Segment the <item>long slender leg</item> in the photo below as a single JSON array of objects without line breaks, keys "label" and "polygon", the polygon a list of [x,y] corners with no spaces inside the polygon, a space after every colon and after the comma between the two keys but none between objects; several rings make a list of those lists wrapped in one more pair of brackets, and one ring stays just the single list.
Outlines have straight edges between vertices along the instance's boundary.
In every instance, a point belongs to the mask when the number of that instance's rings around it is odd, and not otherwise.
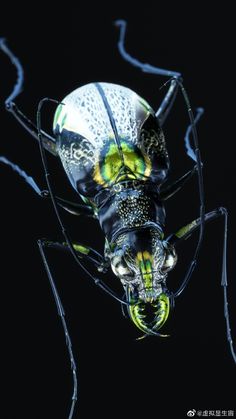
[{"label": "long slender leg", "polygon": [[[222,216],[224,217],[224,234],[222,266],[221,286],[223,287],[224,307],[224,313],[226,324],[227,339],[229,343],[230,349],[234,361],[236,364],[236,354],[233,346],[233,342],[231,332],[229,312],[229,305],[228,300],[227,289],[228,285],[227,276],[227,239],[228,217],[227,209],[223,207],[220,207],[206,214],[205,215],[205,222],[208,222]],[[194,232],[200,228],[201,224],[201,219],[199,218],[183,227],[174,234],[167,238],[167,242],[174,244],[178,244],[182,241],[188,239]],[[186,281],[187,275],[177,291],[172,294],[173,298],[177,297],[183,292],[187,285],[188,281]],[[189,268],[193,270],[197,261],[193,259],[193,260]]]},{"label": "long slender leg", "polygon": [[88,217],[97,218],[92,207],[88,205],[80,204],[75,203],[58,197],[56,197],[56,199],[59,205],[68,212],[74,215],[80,216],[81,215],[87,216]]},{"label": "long slender leg", "polygon": [[[197,218],[188,224],[183,227],[180,228],[177,232],[170,235],[166,240],[169,243],[173,245],[178,245],[184,240],[188,239],[195,231],[199,230],[201,222],[201,218]],[[205,214],[205,221],[206,223],[215,219],[225,214],[225,208],[221,207],[219,207]]]},{"label": "long slender leg", "polygon": [[[38,134],[36,125],[31,122],[29,118],[24,115],[19,109],[15,103],[13,102],[16,97],[22,92],[23,88],[24,75],[23,68],[19,60],[7,46],[4,39],[0,37],[0,49],[8,56],[12,63],[15,67],[17,72],[17,80],[13,88],[12,92],[9,96],[5,101],[6,110],[13,114],[16,119],[34,138],[38,140]],[[42,130],[42,140],[44,148],[48,150],[53,155],[57,156],[56,146],[56,142],[54,138]]]},{"label": "long slender leg", "polygon": [[[89,246],[79,243],[73,243],[73,247],[77,253],[79,257],[85,260],[92,262],[95,266],[100,272],[105,272],[106,270],[107,264],[105,258],[98,252],[94,249]],[[60,243],[45,239],[42,239],[41,242],[43,246],[48,248],[52,248],[56,250],[60,250],[64,252],[70,253],[70,250],[67,244],[68,243]]]},{"label": "long slender leg", "polygon": [[68,419],[72,419],[77,399],[77,391],[78,387],[77,382],[77,376],[76,371],[77,369],[75,359],[73,353],[71,339],[68,330],[67,324],[65,318],[65,312],[54,281],[47,261],[44,250],[44,241],[38,239],[38,244],[40,252],[47,274],[53,294],[57,308],[59,317],[60,317],[62,324],[66,341],[67,346],[70,359],[73,378],[73,392],[71,405],[69,413]]},{"label": "long slender leg", "polygon": [[[194,173],[197,173],[198,166],[196,165],[195,164],[194,168],[172,184],[168,186],[162,191],[160,193],[160,197],[163,201],[168,199],[181,189],[184,184],[192,177]],[[184,140],[187,154],[190,158],[196,162],[197,162],[197,158],[196,153],[190,144],[190,136],[192,132],[192,124],[190,124],[187,128]],[[204,108],[197,108],[196,111],[197,112],[194,121],[195,126],[204,112]],[[202,166],[202,162],[200,162],[201,164]]]},{"label": "long slender leg", "polygon": [[170,112],[175,101],[179,86],[175,78],[174,80],[171,80],[170,86],[161,104],[156,113],[156,116],[159,122],[161,128],[164,124],[166,119]]},{"label": "long slender leg", "polygon": [[[31,134],[34,138],[38,140],[38,137],[36,125],[25,115],[22,112],[14,102],[11,102],[6,106],[6,110],[11,113],[24,129]],[[42,129],[42,135],[43,145],[45,149],[55,156],[57,156],[56,145],[56,140],[50,135],[44,131]]]},{"label": "long slender leg", "polygon": [[[185,142],[186,152],[189,157],[196,162],[197,162],[197,158],[196,153],[190,144],[190,136],[192,133],[192,124],[190,124],[187,129],[186,132],[184,140]],[[200,107],[196,109],[196,115],[194,120],[194,124],[196,125],[203,114],[204,113],[204,109],[201,107]]]},{"label": "long slender leg", "polygon": [[176,193],[184,186],[187,181],[191,179],[194,174],[197,173],[197,166],[195,165],[193,169],[189,171],[184,175],[176,181],[169,185],[164,189],[160,191],[160,195],[159,196],[162,201],[168,200],[171,197]]},{"label": "long slender leg", "polygon": [[[183,227],[175,233],[170,235],[166,240],[168,242],[173,245],[177,245],[181,243],[181,241],[185,240],[191,236],[193,232],[197,231],[201,229],[202,221],[201,217],[195,220]],[[184,290],[188,284],[190,280],[192,274],[196,266],[197,262],[196,251],[188,268],[183,281],[178,290],[173,293],[173,298],[177,298]],[[220,207],[204,215],[204,223],[208,222],[224,214],[225,209]]]},{"label": "long slender leg", "polygon": [[[73,352],[72,344],[67,325],[65,317],[65,312],[58,292],[45,254],[44,248],[49,247],[66,251],[70,250],[67,244],[63,244],[43,239],[39,239],[38,242],[39,249],[43,262],[49,281],[57,308],[59,317],[60,317],[62,324],[66,341],[67,346],[70,359],[73,378],[73,389],[72,400],[69,413],[68,419],[72,419],[78,395],[78,389],[77,368]],[[99,260],[101,257],[95,250],[83,245],[77,244],[73,244],[75,251],[80,254],[80,257],[89,257],[92,253],[92,259],[94,258],[94,254]],[[105,286],[102,281],[95,278],[95,284],[99,285],[103,290],[107,292],[113,296],[108,287]],[[122,300],[115,297],[118,301],[122,303],[127,305],[128,303]]]}]

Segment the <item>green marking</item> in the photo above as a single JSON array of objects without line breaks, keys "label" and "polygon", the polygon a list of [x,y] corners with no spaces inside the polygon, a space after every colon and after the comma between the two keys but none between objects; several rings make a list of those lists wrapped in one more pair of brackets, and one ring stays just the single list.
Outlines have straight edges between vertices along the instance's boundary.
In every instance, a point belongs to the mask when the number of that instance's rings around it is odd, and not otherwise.
[{"label": "green marking", "polygon": [[53,122],[53,130],[55,130],[56,126],[62,110],[63,106],[61,103],[57,108],[55,114]]},{"label": "green marking", "polygon": [[145,287],[148,288],[152,287],[153,283],[152,282],[152,265],[150,260],[146,260],[146,265],[145,263],[146,267],[145,265],[146,275],[145,272],[143,276]]},{"label": "green marking", "polygon": [[97,216],[98,210],[96,204],[90,199],[86,197],[81,194],[79,194],[84,203],[89,206],[92,207],[93,210],[95,215]]},{"label": "green marking", "polygon": [[90,250],[90,249],[85,246],[77,244],[73,244],[74,249],[78,252],[83,254],[87,254],[85,255],[89,254]]},{"label": "green marking", "polygon": [[142,155],[142,151],[138,149],[135,145],[129,143],[127,139],[122,139],[120,143],[122,151],[124,162],[123,169],[130,169],[126,171],[128,172],[123,171],[121,172],[122,165],[123,163],[117,146],[114,142],[114,138],[110,138],[110,143],[107,143],[103,149],[96,164],[94,169],[93,178],[98,184],[103,185],[109,185],[110,182],[114,181],[118,182],[122,180],[133,179],[143,179],[143,177],[147,178],[150,174],[151,170],[151,161],[147,155]]},{"label": "green marking", "polygon": [[109,149],[105,155],[104,164],[101,169],[101,173],[102,177],[105,181],[110,181],[119,170],[121,166],[121,163],[116,144],[110,144]]},{"label": "green marking", "polygon": [[65,113],[62,118],[61,125],[61,130],[63,128],[66,122],[67,117],[67,113]]},{"label": "green marking", "polygon": [[[116,175],[121,167],[122,163],[120,159],[120,154],[119,156],[117,145],[113,143],[111,144],[107,153],[104,160],[105,160],[104,164],[101,170],[101,175],[105,181],[109,181],[113,179]],[[136,174],[143,174],[145,171],[145,163],[143,159],[134,151],[134,147],[133,146],[122,141],[121,144],[122,150],[124,157],[125,166],[129,168]]]},{"label": "green marking", "polygon": [[139,101],[140,103],[146,111],[150,113],[152,112],[152,108],[150,106],[143,98],[139,97]]},{"label": "green marking", "polygon": [[160,318],[156,325],[154,327],[159,329],[166,321],[168,318],[170,310],[170,301],[166,294],[165,293],[161,293],[157,300],[160,305],[160,308],[158,312],[160,316]]},{"label": "green marking", "polygon": [[178,238],[181,238],[186,234],[194,227],[197,225],[197,221],[195,219],[193,222],[183,227],[176,233],[175,232],[175,236]]},{"label": "green marking", "polygon": [[55,129],[57,124],[59,125],[61,131],[63,128],[63,127],[65,124],[67,116],[67,113],[64,105],[61,104],[57,107],[56,112],[54,118],[53,125],[53,129]]},{"label": "green marking", "polygon": [[115,242],[111,243],[110,244],[107,240],[108,246],[110,249],[110,251],[114,252],[112,251],[114,251],[116,247],[116,243]]},{"label": "green marking", "polygon": [[[88,247],[78,244],[73,243],[73,248],[78,252],[86,255],[89,254],[90,250]],[[63,242],[62,244],[67,247],[68,247],[68,246],[67,242]],[[52,242],[47,242],[50,243]]]}]

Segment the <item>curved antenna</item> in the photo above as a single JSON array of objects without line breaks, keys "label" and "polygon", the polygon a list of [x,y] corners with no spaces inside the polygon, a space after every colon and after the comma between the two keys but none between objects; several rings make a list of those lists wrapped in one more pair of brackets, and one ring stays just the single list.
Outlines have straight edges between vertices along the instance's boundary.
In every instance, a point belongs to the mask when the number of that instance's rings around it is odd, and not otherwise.
[{"label": "curved antenna", "polygon": [[24,77],[24,73],[23,68],[19,60],[10,50],[7,46],[4,38],[0,38],[0,47],[4,53],[8,56],[12,63],[15,67],[17,71],[17,79],[12,91],[5,101],[5,105],[7,109],[11,108],[11,104],[16,97],[20,95],[20,94],[23,90]]},{"label": "curved antenna", "polygon": [[[13,65],[16,69],[17,75],[17,79],[12,91],[5,101],[5,106],[6,110],[12,114],[15,118],[24,128],[27,131],[35,138],[38,140],[37,129],[34,123],[25,115],[21,111],[13,101],[23,91],[24,73],[23,68],[18,58],[14,54],[7,46],[4,38],[0,38],[0,48],[9,58]],[[42,132],[42,139],[44,147],[52,154],[57,157],[57,154],[55,144],[55,139],[51,136],[45,132]]]},{"label": "curved antenna", "polygon": [[147,63],[142,63],[138,60],[137,59],[132,57],[126,50],[124,46],[124,43],[126,34],[127,22],[124,20],[117,20],[113,23],[119,28],[120,28],[120,35],[118,43],[118,48],[121,55],[124,59],[134,66],[139,68],[144,72],[171,77],[181,77],[181,73],[164,69],[157,67],[154,66]]},{"label": "curved antenna", "polygon": [[20,177],[22,177],[40,197],[45,196],[46,192],[47,191],[41,191],[40,189],[32,177],[30,176],[16,164],[12,162],[4,156],[0,156],[0,162],[7,165],[7,166],[11,167],[11,169],[18,173]]}]

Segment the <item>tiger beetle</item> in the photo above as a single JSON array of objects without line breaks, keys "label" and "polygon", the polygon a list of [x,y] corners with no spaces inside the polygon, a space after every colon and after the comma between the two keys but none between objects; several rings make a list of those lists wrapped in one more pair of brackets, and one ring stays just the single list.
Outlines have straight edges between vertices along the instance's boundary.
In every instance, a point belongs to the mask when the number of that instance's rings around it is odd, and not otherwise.
[{"label": "tiger beetle", "polygon": [[[46,98],[41,100],[38,106],[36,125],[23,114],[14,101],[21,92],[24,78],[21,63],[8,47],[4,39],[0,41],[1,50],[8,56],[17,71],[17,81],[10,96],[5,101],[6,108],[31,135],[38,140],[48,190],[41,190],[33,179],[18,166],[10,161],[5,156],[0,156],[0,161],[15,170],[32,188],[40,197],[51,199],[65,242],[54,242],[50,240],[38,240],[39,248],[63,326],[71,362],[74,383],[72,401],[68,418],[72,418],[77,398],[77,385],[76,366],[64,311],[46,256],[46,248],[52,248],[70,252],[87,277],[114,299],[121,303],[123,313],[130,318],[135,325],[143,334],[140,338],[148,336],[168,336],[158,332],[167,320],[176,299],[182,294],[189,282],[197,262],[203,237],[205,223],[224,216],[224,232],[222,278],[221,283],[223,290],[227,337],[234,363],[236,359],[231,334],[228,308],[227,289],[227,210],[221,206],[205,214],[202,165],[196,128],[196,124],[204,110],[198,107],[195,117],[180,73],[159,68],[141,62],[127,53],[124,45],[126,29],[126,21],[118,20],[116,24],[120,31],[118,46],[121,56],[128,62],[144,72],[168,77],[168,81],[163,85],[168,87],[167,93],[156,112],[145,100],[129,88],[116,84],[101,82],[93,82],[78,88],[66,96],[62,102]],[[186,152],[194,162],[194,167],[176,181],[166,186],[170,163],[162,128],[174,103],[178,90],[182,93],[190,121],[185,137]],[[198,178],[199,200],[200,204],[199,217],[167,237],[164,232],[165,218],[164,203],[182,188],[195,174]],[[103,255],[94,249],[81,243],[72,242],[61,216],[61,208],[70,213],[95,218],[99,223],[105,238],[105,247]],[[198,239],[193,258],[187,269],[180,286],[174,291],[167,288],[167,274],[174,268],[177,261],[176,247],[191,236],[194,232],[198,232]],[[46,151],[59,158],[70,182],[83,203],[72,202],[55,195],[48,166]],[[47,100],[57,104],[53,125],[53,136],[41,130],[41,108]],[[110,268],[124,287],[124,295],[119,295],[99,277]],[[86,266],[86,262],[93,263],[100,275],[95,277]]]}]

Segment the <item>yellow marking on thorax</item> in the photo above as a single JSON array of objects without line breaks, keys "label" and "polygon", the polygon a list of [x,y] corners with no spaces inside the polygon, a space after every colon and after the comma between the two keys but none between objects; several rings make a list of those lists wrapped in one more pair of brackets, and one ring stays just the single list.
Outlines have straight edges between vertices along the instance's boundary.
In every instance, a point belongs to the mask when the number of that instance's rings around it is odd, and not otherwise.
[{"label": "yellow marking on thorax", "polygon": [[136,258],[137,263],[140,270],[142,274],[142,277],[144,282],[144,286],[145,288],[149,288],[153,286],[152,281],[153,261],[153,256],[147,251],[143,251],[145,252],[138,252]]}]

